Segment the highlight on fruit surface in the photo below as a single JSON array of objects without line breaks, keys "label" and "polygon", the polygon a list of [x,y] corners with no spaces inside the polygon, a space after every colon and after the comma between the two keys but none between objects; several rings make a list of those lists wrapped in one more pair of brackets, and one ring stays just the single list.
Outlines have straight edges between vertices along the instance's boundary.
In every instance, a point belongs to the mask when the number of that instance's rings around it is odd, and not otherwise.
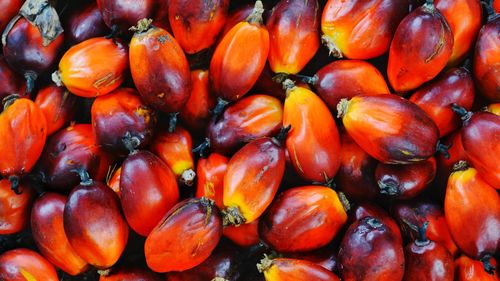
[{"label": "highlight on fruit surface", "polygon": [[303,260],[284,258],[278,258],[272,259],[266,256],[257,265],[258,270],[263,273],[266,281],[304,280],[333,281],[340,281],[340,279],[333,273],[324,268],[309,261]]}]

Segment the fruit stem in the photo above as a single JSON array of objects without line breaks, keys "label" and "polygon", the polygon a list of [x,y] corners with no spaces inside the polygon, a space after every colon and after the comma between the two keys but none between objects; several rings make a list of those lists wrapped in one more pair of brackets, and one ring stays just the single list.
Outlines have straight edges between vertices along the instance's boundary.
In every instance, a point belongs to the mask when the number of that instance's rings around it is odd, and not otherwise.
[{"label": "fruit stem", "polygon": [[104,37],[107,39],[113,39],[111,40],[115,41],[115,38],[120,35],[120,31],[118,26],[117,24],[113,24],[111,28],[111,32],[107,35]]},{"label": "fruit stem", "polygon": [[444,159],[449,159],[450,157],[449,150],[452,146],[452,144],[446,145],[438,141],[437,145],[436,146],[436,151],[442,154],[446,158]]},{"label": "fruit stem", "polygon": [[286,92],[286,96],[288,96],[291,91],[295,88],[296,88],[295,82],[293,80],[289,79],[285,79],[282,83],[282,87],[285,91]]},{"label": "fruit stem", "polygon": [[225,209],[221,211],[223,220],[223,226],[239,226],[244,223],[245,223],[246,220],[241,213],[238,207],[231,206],[233,207],[228,207]]},{"label": "fruit stem", "polygon": [[460,67],[470,73],[472,68],[472,62],[470,58],[467,58],[464,62],[462,66]]},{"label": "fruit stem", "polygon": [[111,270],[112,269],[107,268],[109,269],[101,269],[97,270],[97,272],[99,275],[100,276],[108,276],[110,274]]},{"label": "fruit stem", "polygon": [[383,225],[378,219],[371,217],[368,219],[367,219],[366,223],[371,227],[377,229],[383,226]]},{"label": "fruit stem", "polygon": [[469,111],[455,103],[454,103],[450,106],[452,107],[452,111],[458,115],[459,115],[464,125],[467,124],[472,116],[473,113]]},{"label": "fruit stem", "polygon": [[453,167],[452,172],[464,171],[468,169],[469,168],[469,164],[465,161],[464,160],[460,160],[460,161],[454,164]]},{"label": "fruit stem", "polygon": [[329,49],[329,55],[331,55],[336,58],[343,58],[343,56],[342,52],[333,42],[328,35],[324,34],[323,34],[321,38],[322,43]]},{"label": "fruit stem", "polygon": [[259,272],[262,273],[268,270],[272,265],[272,259],[266,254],[264,254],[264,256],[258,264],[256,265]]},{"label": "fruit stem", "polygon": [[210,148],[210,140],[209,138],[205,138],[205,140],[199,145],[193,149],[192,148],[192,153],[199,153],[199,157],[204,158],[206,158],[207,155],[205,153],[206,150]]},{"label": "fruit stem", "polygon": [[21,97],[17,94],[12,94],[6,97],[2,100],[3,109],[4,111],[10,106],[18,99]]},{"label": "fruit stem", "polygon": [[429,244],[430,242],[431,241],[427,239],[426,234],[428,228],[429,222],[427,221],[425,222],[424,222],[422,226],[418,228],[419,237],[415,240],[415,244],[418,246],[424,246]]},{"label": "fruit stem", "polygon": [[52,73],[51,78],[54,83],[58,86],[60,87],[64,86],[59,70],[56,70],[56,71]]},{"label": "fruit stem", "polygon": [[142,33],[146,31],[150,28],[153,21],[152,19],[143,18],[137,22],[137,25],[135,26],[130,27],[129,30],[134,32],[137,33]]},{"label": "fruit stem", "polygon": [[287,136],[292,127],[290,126],[292,125],[289,125],[285,127],[281,127],[280,131],[274,138],[279,145],[282,145],[286,139]]},{"label": "fruit stem", "polygon": [[35,86],[35,81],[37,80],[38,76],[35,72],[31,71],[28,71],[24,73],[24,76],[26,80],[26,92],[27,94],[31,94]]},{"label": "fruit stem", "polygon": [[390,180],[379,180],[377,183],[380,189],[380,193],[386,195],[391,196],[395,196],[399,195],[398,185],[397,181],[393,179],[388,179]]},{"label": "fruit stem", "polygon": [[337,105],[337,109],[338,113],[337,118],[343,118],[346,114],[348,109],[349,101],[345,98],[344,98],[340,100],[340,101]]},{"label": "fruit stem", "polygon": [[276,75],[272,77],[273,82],[281,84],[289,77],[289,74],[285,73],[277,73]]},{"label": "fruit stem", "polygon": [[183,184],[187,186],[192,186],[194,182],[196,175],[195,171],[192,169],[188,169],[182,172],[180,179]]},{"label": "fruit stem", "polygon": [[310,85],[316,85],[319,79],[317,75],[311,76],[302,75],[298,74],[293,75],[298,78],[303,82]]},{"label": "fruit stem", "polygon": [[493,275],[495,270],[497,268],[490,263],[491,256],[489,255],[487,255],[482,258],[479,260],[483,263],[484,269],[488,274]]},{"label": "fruit stem", "polygon": [[341,192],[338,192],[338,196],[343,206],[345,211],[347,212],[351,209],[351,205],[346,196],[345,193]]},{"label": "fruit stem", "polygon": [[229,102],[219,97],[217,99],[217,103],[215,107],[210,111],[213,117],[214,116],[216,118],[221,115],[225,108]]},{"label": "fruit stem", "polygon": [[19,176],[15,175],[13,175],[8,178],[8,179],[11,184],[11,188],[15,194],[19,195],[22,194],[22,191],[19,190],[19,184],[20,180]]},{"label": "fruit stem", "polygon": [[78,174],[80,178],[80,185],[85,186],[89,186],[93,184],[93,181],[87,171],[83,167],[79,167],[79,168],[71,170],[71,172],[74,172]]},{"label": "fruit stem", "polygon": [[174,112],[176,113],[170,113],[169,116],[169,122],[168,131],[169,133],[173,133],[175,130],[177,124],[179,112]]},{"label": "fruit stem", "polygon": [[261,0],[257,0],[255,3],[252,13],[246,18],[246,21],[250,23],[261,24],[263,24],[263,20],[262,16],[265,10],[264,9],[263,4]]},{"label": "fruit stem", "polygon": [[139,138],[135,136],[132,136],[130,132],[128,131],[127,131],[122,139],[122,142],[125,147],[129,152],[129,155],[133,155],[133,154],[137,153],[137,149],[140,145],[140,143],[141,143]]}]

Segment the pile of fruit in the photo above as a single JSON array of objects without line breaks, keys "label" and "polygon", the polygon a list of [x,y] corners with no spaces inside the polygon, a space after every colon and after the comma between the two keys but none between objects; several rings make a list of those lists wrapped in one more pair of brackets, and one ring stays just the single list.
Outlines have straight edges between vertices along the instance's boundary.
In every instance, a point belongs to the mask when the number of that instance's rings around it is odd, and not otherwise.
[{"label": "pile of fruit", "polygon": [[500,251],[500,0],[481,2],[477,0],[237,0],[91,0],[65,1],[43,0],[1,0],[2,49],[0,65],[0,281],[69,280],[301,281],[500,280],[497,265]]}]

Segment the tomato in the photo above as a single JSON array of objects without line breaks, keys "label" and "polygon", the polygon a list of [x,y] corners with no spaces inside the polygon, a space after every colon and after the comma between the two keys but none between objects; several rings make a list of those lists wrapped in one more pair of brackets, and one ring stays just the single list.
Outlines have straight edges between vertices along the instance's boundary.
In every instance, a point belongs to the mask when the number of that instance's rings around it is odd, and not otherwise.
[{"label": "tomato", "polygon": [[265,279],[267,281],[282,281],[291,280],[304,281],[308,280],[327,281],[340,281],[340,279],[333,273],[324,268],[309,261],[284,258],[269,259],[265,257],[258,266],[259,270],[264,273]]},{"label": "tomato", "polygon": [[328,0],[324,9],[321,22],[321,28],[324,34],[322,38],[329,49],[331,54],[339,58],[346,57],[352,59],[367,59],[376,57],[382,55],[388,50],[395,31],[398,24],[407,13],[408,9],[408,0],[402,0],[395,1],[383,0],[356,1],[352,0],[345,1],[340,0]]},{"label": "tomato", "polygon": [[0,255],[0,279],[6,281],[29,280],[59,281],[55,268],[45,259],[37,253],[31,250],[23,248],[13,249]]},{"label": "tomato", "polygon": [[74,117],[77,103],[77,98],[69,93],[65,88],[54,85],[49,85],[39,90],[35,100],[35,102],[43,112],[47,123],[47,135],[51,135],[62,128],[63,126],[68,124]]},{"label": "tomato", "polygon": [[194,267],[200,264],[209,257],[221,238],[222,234],[222,221],[213,201],[205,198],[198,199],[186,199],[173,207],[163,218],[148,236],[144,246],[146,261],[149,268],[157,272],[183,271]]},{"label": "tomato", "polygon": [[84,41],[78,44],[74,45],[64,54],[59,63],[59,71],[55,79],[56,83],[62,83],[72,93],[79,96],[88,98],[95,97],[107,94],[118,88],[125,78],[125,73],[128,66],[128,52],[125,46],[117,39],[107,39],[104,37],[96,37]]},{"label": "tomato", "polygon": [[86,3],[75,9],[69,14],[66,21],[64,30],[65,36],[65,40],[71,45],[79,43],[91,38],[103,36],[110,32],[104,21],[96,2],[92,1],[93,2]]},{"label": "tomato", "polygon": [[33,190],[23,182],[19,184],[19,191],[23,192],[20,194],[16,194],[11,188],[11,184],[8,180],[4,179],[0,181],[0,235],[4,235],[13,234],[22,231],[29,223],[31,206],[34,196]]},{"label": "tomato", "polygon": [[84,272],[88,267],[87,263],[78,255],[70,244],[64,229],[63,216],[65,205],[67,201],[67,197],[56,193],[45,193],[35,201],[31,214],[31,230],[36,244],[43,256],[53,264],[67,273],[74,276]]}]

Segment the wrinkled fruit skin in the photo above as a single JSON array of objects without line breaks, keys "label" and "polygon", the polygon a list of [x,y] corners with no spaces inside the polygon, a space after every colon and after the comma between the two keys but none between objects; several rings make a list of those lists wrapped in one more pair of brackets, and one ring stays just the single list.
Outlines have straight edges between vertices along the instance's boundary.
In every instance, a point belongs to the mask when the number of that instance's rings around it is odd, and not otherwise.
[{"label": "wrinkled fruit skin", "polygon": [[276,281],[299,280],[306,280],[329,281],[340,281],[340,279],[333,273],[324,268],[309,261],[294,259],[282,258],[273,259],[270,267],[264,271],[265,281]]},{"label": "wrinkled fruit skin", "polygon": [[500,31],[500,17],[497,17],[482,27],[479,33],[476,45],[475,53],[473,57],[473,73],[481,94],[490,101],[495,102],[500,102],[500,39],[498,35]]},{"label": "wrinkled fruit skin", "polygon": [[29,280],[36,280],[57,281],[59,280],[54,266],[40,255],[32,250],[21,248],[16,249],[5,252],[0,256],[0,279],[6,281]]},{"label": "wrinkled fruit skin", "polygon": [[11,188],[11,184],[8,180],[4,179],[0,181],[0,235],[4,235],[13,234],[21,231],[29,224],[31,204],[34,197],[34,193],[32,189],[22,182],[19,189],[22,193],[17,195]]}]

